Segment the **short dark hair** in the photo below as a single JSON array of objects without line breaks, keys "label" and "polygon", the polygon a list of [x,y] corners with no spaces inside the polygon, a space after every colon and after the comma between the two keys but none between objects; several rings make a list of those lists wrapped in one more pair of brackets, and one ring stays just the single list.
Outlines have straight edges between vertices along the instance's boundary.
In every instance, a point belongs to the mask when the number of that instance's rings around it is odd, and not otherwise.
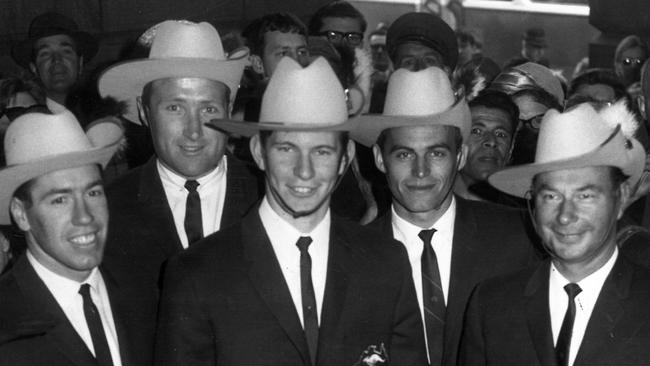
[{"label": "short dark hair", "polygon": [[[144,86],[141,94],[141,102],[143,107],[145,106],[149,106],[150,101],[153,90],[152,90],[154,82],[161,79],[157,79],[149,82]],[[224,83],[220,81],[214,80],[224,85],[225,89],[226,89],[225,102],[229,104],[230,96],[231,92],[229,87]]]},{"label": "short dark hair", "polygon": [[513,133],[515,131],[519,122],[519,108],[508,95],[502,92],[495,90],[483,89],[476,98],[472,99],[469,103],[469,107],[482,106],[486,108],[502,110],[509,117]]},{"label": "short dark hair", "polygon": [[[265,147],[268,140],[268,139],[274,131],[272,130],[260,130],[259,133],[260,144],[264,147]],[[346,131],[341,131],[340,135],[339,133],[339,138],[345,154],[346,149],[346,145],[347,145],[350,138],[349,137],[349,133]]]},{"label": "short dark hair", "polygon": [[[463,142],[462,134],[459,128],[455,126],[442,126],[446,127],[447,131],[451,131],[454,135],[453,137],[456,149],[459,150]],[[388,132],[392,129],[384,129],[380,134],[377,139],[376,143],[383,152],[385,145]]]},{"label": "short dark hair", "polygon": [[578,75],[571,81],[568,94],[572,96],[581,86],[586,85],[603,84],[611,87],[615,94],[615,99],[618,100],[627,94],[625,87],[618,77],[616,75],[613,70],[597,68],[593,68],[584,71]]},{"label": "short dark hair", "polygon": [[361,26],[361,32],[365,33],[367,26],[367,22],[362,13],[348,2],[343,0],[335,0],[318,9],[314,14],[310,20],[308,28],[310,35],[318,35],[319,32],[323,24],[323,19],[328,17],[337,18],[352,18],[358,20]]},{"label": "short dark hair", "polygon": [[32,188],[35,183],[36,178],[33,178],[20,185],[15,191],[13,195],[16,199],[20,200],[26,208],[29,208],[33,205],[33,201],[31,196],[31,192]]},{"label": "short dark hair", "polygon": [[[623,173],[623,171],[618,167],[608,166],[610,174],[610,178],[612,185],[613,189],[618,189],[624,182],[628,180],[629,176]],[[532,188],[535,190],[537,181],[539,174],[538,174],[533,177],[532,184]],[[535,194],[534,190],[532,193]]]},{"label": "short dark hair", "polygon": [[256,19],[246,26],[241,35],[246,39],[246,44],[250,49],[252,54],[257,55],[262,55],[265,47],[265,33],[273,31],[278,31],[284,33],[295,33],[307,37],[307,29],[304,23],[293,14],[285,12],[279,12],[266,15]]}]

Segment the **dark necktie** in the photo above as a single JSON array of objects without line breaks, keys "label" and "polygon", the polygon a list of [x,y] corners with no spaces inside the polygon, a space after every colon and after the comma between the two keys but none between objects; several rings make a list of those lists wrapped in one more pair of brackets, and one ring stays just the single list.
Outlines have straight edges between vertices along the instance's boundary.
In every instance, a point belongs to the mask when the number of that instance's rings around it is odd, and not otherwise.
[{"label": "dark necktie", "polygon": [[436,230],[434,229],[420,231],[419,236],[423,242],[423,250],[421,258],[424,315],[430,362],[431,366],[440,366],[442,362],[445,316],[446,310],[437,259],[435,252],[431,244],[432,237]]},{"label": "dark necktie", "polygon": [[99,313],[91,298],[89,284],[82,284],[79,291],[83,300],[83,309],[87,324],[90,332],[93,345],[95,352],[95,357],[99,366],[112,366],[113,364],[111,355],[107,340]]},{"label": "dark necktie", "polygon": [[184,187],[189,191],[186,202],[186,210],[184,226],[188,240],[188,245],[190,245],[204,237],[203,236],[202,218],[200,197],[197,188],[200,184],[195,180],[187,180]]},{"label": "dark necktie", "polygon": [[568,366],[569,362],[569,356],[572,334],[576,311],[575,298],[582,290],[576,283],[568,283],[564,288],[568,296],[568,306],[565,315],[555,347],[557,362],[558,366]]},{"label": "dark necktie", "polygon": [[311,274],[311,266],[312,268],[311,258],[307,249],[312,242],[311,237],[300,237],[296,244],[300,251],[300,267],[301,289],[304,331],[308,346],[312,364],[315,365],[316,359],[318,340],[318,321],[315,294]]}]

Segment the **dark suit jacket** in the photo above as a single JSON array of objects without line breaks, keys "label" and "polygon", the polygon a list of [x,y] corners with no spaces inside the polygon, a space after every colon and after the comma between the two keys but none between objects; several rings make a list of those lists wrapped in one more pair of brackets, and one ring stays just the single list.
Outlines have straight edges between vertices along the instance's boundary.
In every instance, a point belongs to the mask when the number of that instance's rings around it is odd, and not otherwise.
[{"label": "dark suit jacket", "polygon": [[[302,327],[282,272],[258,214],[256,210],[247,215],[240,224],[212,235],[170,260],[166,270],[161,303],[156,349],[156,365],[264,365],[307,366],[311,363]],[[420,315],[405,250],[399,245],[371,230],[337,218],[332,219],[326,285],[321,313],[317,361],[318,366],[352,366],[368,346],[386,344],[392,366],[409,365],[426,365],[426,356]]]},{"label": "dark suit jacket", "polygon": [[[451,268],[444,337],[443,365],[456,365],[464,314],[471,292],[478,283],[488,278],[525,268],[539,260],[539,254],[535,251],[524,226],[524,212],[502,206],[476,201],[471,201],[456,197],[456,214],[452,247]],[[371,224],[393,238],[391,211]]]},{"label": "dark suit jacket", "polygon": [[[496,278],[479,285],[473,295],[468,310],[459,365],[499,365],[556,366],[550,318],[548,295],[550,260],[540,265],[505,277]],[[650,361],[650,271],[630,262],[620,255],[603,286],[587,326],[586,332],[573,366],[623,365],[647,365]]]},{"label": "dark suit jacket", "polygon": [[[151,275],[157,281],[163,262],[172,255],[181,251],[182,246],[175,227],[172,214],[158,172],[155,156],[144,165],[132,170],[112,183],[107,189],[107,194],[110,216],[108,239],[104,262],[108,267],[129,265]],[[239,221],[244,214],[250,209],[259,198],[259,181],[257,170],[228,155],[227,185],[221,228],[229,226]]]},{"label": "dark suit jacket", "polygon": [[[0,281],[0,365],[15,366],[96,366],[95,358],[77,333],[44,283],[38,276],[25,256],[22,256],[10,272],[4,275]],[[123,365],[144,366],[152,364],[153,347],[155,330],[155,312],[150,311],[155,305],[155,298],[152,283],[148,286],[138,286],[143,283],[130,275],[109,273],[106,269],[100,269],[108,291]]]}]

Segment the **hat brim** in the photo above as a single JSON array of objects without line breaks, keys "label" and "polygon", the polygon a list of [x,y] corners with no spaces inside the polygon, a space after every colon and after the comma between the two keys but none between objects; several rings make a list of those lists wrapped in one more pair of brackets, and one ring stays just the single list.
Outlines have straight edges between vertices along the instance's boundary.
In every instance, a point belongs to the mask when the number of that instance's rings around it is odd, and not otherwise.
[{"label": "hat brim", "polygon": [[2,182],[0,189],[0,225],[11,225],[11,216],[9,210],[9,206],[12,198],[17,188],[24,183],[39,176],[55,171],[84,166],[90,164],[99,164],[103,167],[106,166],[120,145],[120,140],[109,145],[92,149],[86,151],[63,154],[50,158],[35,161],[23,164],[8,166],[0,171],[0,182]]},{"label": "hat brim", "polygon": [[291,123],[281,122],[254,122],[231,120],[226,119],[218,120],[214,119],[205,125],[220,131],[246,137],[250,137],[261,131],[292,131],[315,132],[333,132],[337,131],[344,132],[350,132],[355,128],[356,124],[355,119],[350,119],[343,123],[326,126],[310,124]]},{"label": "hat brim", "polygon": [[223,82],[230,90],[231,100],[234,100],[246,62],[246,55],[240,57],[221,61],[207,58],[182,58],[146,59],[124,62],[105,71],[101,76],[98,83],[98,88],[102,97],[110,96],[127,103],[127,111],[124,117],[133,123],[141,124],[137,111],[136,98],[140,96],[145,85],[154,80],[169,78],[203,78]]},{"label": "hat brim", "polygon": [[[54,33],[50,35],[63,34],[68,35],[74,39],[80,55],[83,56],[84,63],[90,62],[98,52],[98,43],[96,38],[89,33],[80,31],[72,32],[65,31],[63,32]],[[32,61],[32,55],[34,42],[38,39],[46,37],[49,35],[42,35],[37,38],[30,38],[16,43],[12,49],[11,55],[15,62],[21,66],[28,69],[29,65]]]},{"label": "hat brim", "polygon": [[462,121],[471,120],[470,111],[464,97],[460,97],[456,101],[449,109],[437,114],[421,116],[385,115],[362,115],[353,119],[356,121],[355,127],[351,134],[351,138],[365,146],[370,147],[376,143],[377,139],[383,130],[392,128],[403,127],[429,125],[436,125],[458,127],[461,131],[464,142],[469,136],[470,124]]},{"label": "hat brim", "polygon": [[624,174],[628,176],[628,181],[633,188],[641,178],[645,165],[645,152],[641,144],[635,139],[630,139],[632,146],[625,155],[620,152],[621,147],[611,141],[602,145],[594,151],[572,158],[545,163],[535,164],[528,164],[507,168],[494,173],[488,178],[488,182],[497,189],[512,195],[523,198],[528,198],[527,194],[532,188],[533,178],[538,174],[546,172],[569,169],[575,169],[593,166],[611,166],[620,168]]}]

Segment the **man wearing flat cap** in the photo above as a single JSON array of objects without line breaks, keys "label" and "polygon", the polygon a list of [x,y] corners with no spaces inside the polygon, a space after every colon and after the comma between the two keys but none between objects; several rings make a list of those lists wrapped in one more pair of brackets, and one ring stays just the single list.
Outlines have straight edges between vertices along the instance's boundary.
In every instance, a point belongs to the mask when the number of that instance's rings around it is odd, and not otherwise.
[{"label": "man wearing flat cap", "polygon": [[574,365],[645,365],[650,359],[648,343],[650,332],[650,273],[647,269],[631,263],[620,253],[617,243],[617,221],[621,216],[628,200],[644,169],[645,151],[639,142],[631,136],[634,131],[621,126],[622,114],[610,107],[597,112],[586,102],[562,113],[552,110],[547,113],[542,122],[534,163],[505,169],[492,175],[489,180],[496,188],[513,195],[530,199],[530,212],[537,231],[550,258],[535,267],[484,282],[475,289],[468,308],[460,356],[460,365]]},{"label": "man wearing flat cap", "polygon": [[367,365],[380,359],[393,365],[426,365],[426,357],[420,317],[406,254],[399,244],[369,229],[339,218],[330,212],[330,196],[354,155],[354,143],[346,136],[353,122],[349,121],[343,88],[326,60],[320,57],[304,69],[292,59],[284,58],[278,65],[263,96],[259,123],[219,120],[210,123],[215,128],[252,137],[250,147],[256,163],[265,173],[265,195],[261,203],[238,224],[214,234],[170,260],[166,270],[161,301],[156,356],[157,365],[257,365],[314,366]]},{"label": "man wearing flat cap", "polygon": [[85,63],[89,62],[97,52],[98,46],[96,39],[87,32],[80,31],[77,24],[71,19],[64,15],[52,12],[48,12],[35,17],[30,24],[27,39],[16,44],[12,50],[12,57],[20,65],[31,71],[42,83],[49,99],[62,106],[66,106],[68,96],[74,89],[79,87],[78,83]]},{"label": "man wearing flat cap", "polygon": [[467,151],[466,143],[471,125],[470,112],[464,97],[456,97],[446,73],[441,68],[432,67],[419,71],[399,69],[389,79],[387,99],[383,115],[367,115],[359,117],[357,126],[352,132],[353,139],[366,146],[372,146],[377,168],[385,174],[392,196],[391,210],[372,224],[387,236],[393,237],[402,243],[408,253],[423,320],[430,365],[455,365],[465,308],[472,289],[481,280],[521,268],[536,260],[536,254],[527,236],[523,221],[523,212],[483,202],[465,200],[453,195],[452,189],[459,170],[464,167]]},{"label": "man wearing flat cap", "polygon": [[246,61],[247,49],[237,50],[228,56],[224,53],[217,30],[207,23],[194,23],[186,21],[166,21],[156,26],[149,57],[119,64],[105,71],[99,79],[98,87],[101,94],[125,101],[128,105],[127,119],[134,123],[144,123],[150,130],[156,155],[143,165],[127,173],[112,183],[107,191],[110,209],[113,214],[107,249],[107,261],[114,263],[128,263],[158,279],[162,265],[167,258],[213,232],[237,222],[258,199],[256,170],[226,153],[227,135],[203,125],[213,119],[228,118]]},{"label": "man wearing flat cap", "polygon": [[85,134],[77,121],[68,111],[56,115],[29,113],[17,118],[8,128],[4,145],[8,166],[0,171],[0,224],[9,225],[13,222],[25,235],[28,250],[0,280],[0,365],[15,366],[83,366],[151,365],[156,314],[150,310],[155,306],[154,284],[143,282],[137,273],[106,267],[102,262],[107,233],[109,216],[102,180],[102,170],[118,148],[122,133],[121,127],[109,122],[94,124]]}]

